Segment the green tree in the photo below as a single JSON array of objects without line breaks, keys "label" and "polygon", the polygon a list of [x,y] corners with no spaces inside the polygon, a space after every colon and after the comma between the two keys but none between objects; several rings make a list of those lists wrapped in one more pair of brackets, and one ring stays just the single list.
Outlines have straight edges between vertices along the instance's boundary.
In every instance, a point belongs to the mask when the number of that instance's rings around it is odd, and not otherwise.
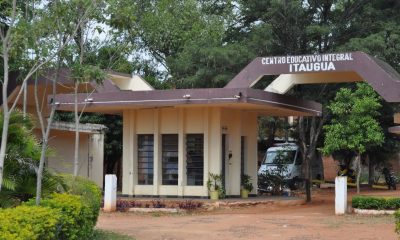
[{"label": "green tree", "polygon": [[361,170],[361,155],[371,147],[381,145],[384,141],[384,137],[382,129],[377,120],[379,113],[378,111],[381,106],[378,96],[371,87],[364,83],[358,83],[356,89],[342,88],[337,94],[333,102],[329,104],[328,108],[332,113],[332,122],[324,126],[325,134],[324,146],[322,150],[324,154],[328,155],[336,151],[343,150],[353,151],[356,156],[357,170],[357,193],[361,192],[359,185]]}]

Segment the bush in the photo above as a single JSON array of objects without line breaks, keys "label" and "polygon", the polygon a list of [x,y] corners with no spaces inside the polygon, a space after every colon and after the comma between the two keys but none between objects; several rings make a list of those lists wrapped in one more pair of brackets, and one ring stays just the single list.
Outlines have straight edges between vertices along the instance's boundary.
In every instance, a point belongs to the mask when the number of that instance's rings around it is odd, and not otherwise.
[{"label": "bush", "polygon": [[[60,194],[56,193],[49,198],[41,200],[41,206],[47,207],[53,209],[55,209],[59,211],[61,215],[59,220],[60,224],[60,228],[59,239],[87,239],[91,237],[93,233],[93,229],[96,223],[93,219],[94,219],[94,215],[98,215],[98,213],[91,210],[93,210],[88,204],[84,202],[84,197],[77,195],[73,195],[65,193]],[[34,207],[35,203],[34,198],[25,204],[25,205]]]},{"label": "bush", "polygon": [[91,181],[81,177],[73,177],[69,175],[61,175],[66,193],[60,194],[54,193],[48,198],[42,199],[40,207],[35,206],[35,199],[31,199],[22,206],[4,210],[0,210],[0,240],[3,239],[89,239],[93,234],[93,229],[96,224],[100,209],[101,193],[96,184]]},{"label": "bush", "polygon": [[399,235],[400,233],[400,209],[398,210],[397,210],[395,214],[396,224],[396,231]]},{"label": "bush", "polygon": [[354,196],[352,200],[352,206],[353,208],[364,209],[372,209],[383,210],[381,209],[390,210],[395,210],[400,208],[400,198],[390,197],[383,197],[363,196]]},{"label": "bush", "polygon": [[60,175],[63,180],[65,185],[64,187],[67,192],[71,194],[78,195],[82,196],[84,204],[91,208],[92,212],[91,220],[93,223],[93,225],[96,225],[101,205],[101,200],[102,196],[101,191],[97,185],[92,181],[88,179],[81,177],[76,177],[72,175],[68,174],[62,174]]},{"label": "bush", "polygon": [[52,209],[47,207],[33,206],[19,206],[15,208],[0,209],[0,239],[3,240],[13,239],[18,240],[33,239],[31,240],[40,239],[58,239],[61,225],[60,221],[61,217],[61,212],[57,209]]}]

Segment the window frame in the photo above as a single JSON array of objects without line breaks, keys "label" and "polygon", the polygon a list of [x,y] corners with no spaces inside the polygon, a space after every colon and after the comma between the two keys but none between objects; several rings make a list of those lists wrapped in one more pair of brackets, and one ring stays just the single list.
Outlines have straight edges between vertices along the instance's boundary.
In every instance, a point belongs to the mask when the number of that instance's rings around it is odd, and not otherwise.
[{"label": "window frame", "polygon": [[[162,185],[169,185],[176,186],[178,185],[179,171],[179,162],[178,158],[179,154],[179,138],[178,134],[162,134],[161,137],[161,179]],[[172,139],[175,141],[173,142],[166,142]]]},{"label": "window frame", "polygon": [[[137,172],[138,170],[137,179],[137,184],[140,185],[153,185],[154,183],[154,135],[152,134],[137,134]],[[144,178],[144,182],[141,181],[140,177],[142,175],[148,176]],[[142,167],[141,164],[147,164],[147,167]],[[142,149],[146,147],[150,147],[152,149],[146,149],[148,150]],[[141,161],[141,159],[147,159],[147,161]],[[152,143],[150,143],[144,144],[149,141]],[[147,172],[145,171],[143,172],[146,168]],[[148,137],[149,137],[149,139],[145,139]],[[143,156],[146,155],[147,154],[147,156]]]},{"label": "window frame", "polygon": [[186,134],[185,148],[186,150],[186,157],[185,161],[186,165],[186,186],[203,186],[204,184],[204,133],[194,133],[192,134]]}]

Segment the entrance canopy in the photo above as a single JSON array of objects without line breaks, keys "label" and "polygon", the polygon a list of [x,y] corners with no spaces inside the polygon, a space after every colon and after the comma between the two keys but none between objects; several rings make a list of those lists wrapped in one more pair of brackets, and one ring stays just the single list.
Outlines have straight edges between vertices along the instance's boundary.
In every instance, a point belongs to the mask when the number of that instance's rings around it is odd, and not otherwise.
[{"label": "entrance canopy", "polygon": [[315,84],[365,81],[370,85],[388,102],[400,102],[400,75],[388,64],[363,52],[348,52],[344,53],[333,53],[293,56],[258,57],[249,64],[224,87],[227,88],[239,88],[250,87],[257,83],[264,75],[279,75],[264,91],[284,94],[296,84]]}]

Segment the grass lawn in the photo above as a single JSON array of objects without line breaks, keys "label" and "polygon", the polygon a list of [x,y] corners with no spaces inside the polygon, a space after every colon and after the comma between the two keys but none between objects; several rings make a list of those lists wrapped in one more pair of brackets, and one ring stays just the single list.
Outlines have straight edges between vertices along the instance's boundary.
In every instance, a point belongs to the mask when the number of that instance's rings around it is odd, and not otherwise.
[{"label": "grass lawn", "polygon": [[128,236],[124,235],[123,235],[109,231],[102,230],[98,229],[96,229],[94,235],[92,239],[95,240],[133,240],[135,239]]}]

